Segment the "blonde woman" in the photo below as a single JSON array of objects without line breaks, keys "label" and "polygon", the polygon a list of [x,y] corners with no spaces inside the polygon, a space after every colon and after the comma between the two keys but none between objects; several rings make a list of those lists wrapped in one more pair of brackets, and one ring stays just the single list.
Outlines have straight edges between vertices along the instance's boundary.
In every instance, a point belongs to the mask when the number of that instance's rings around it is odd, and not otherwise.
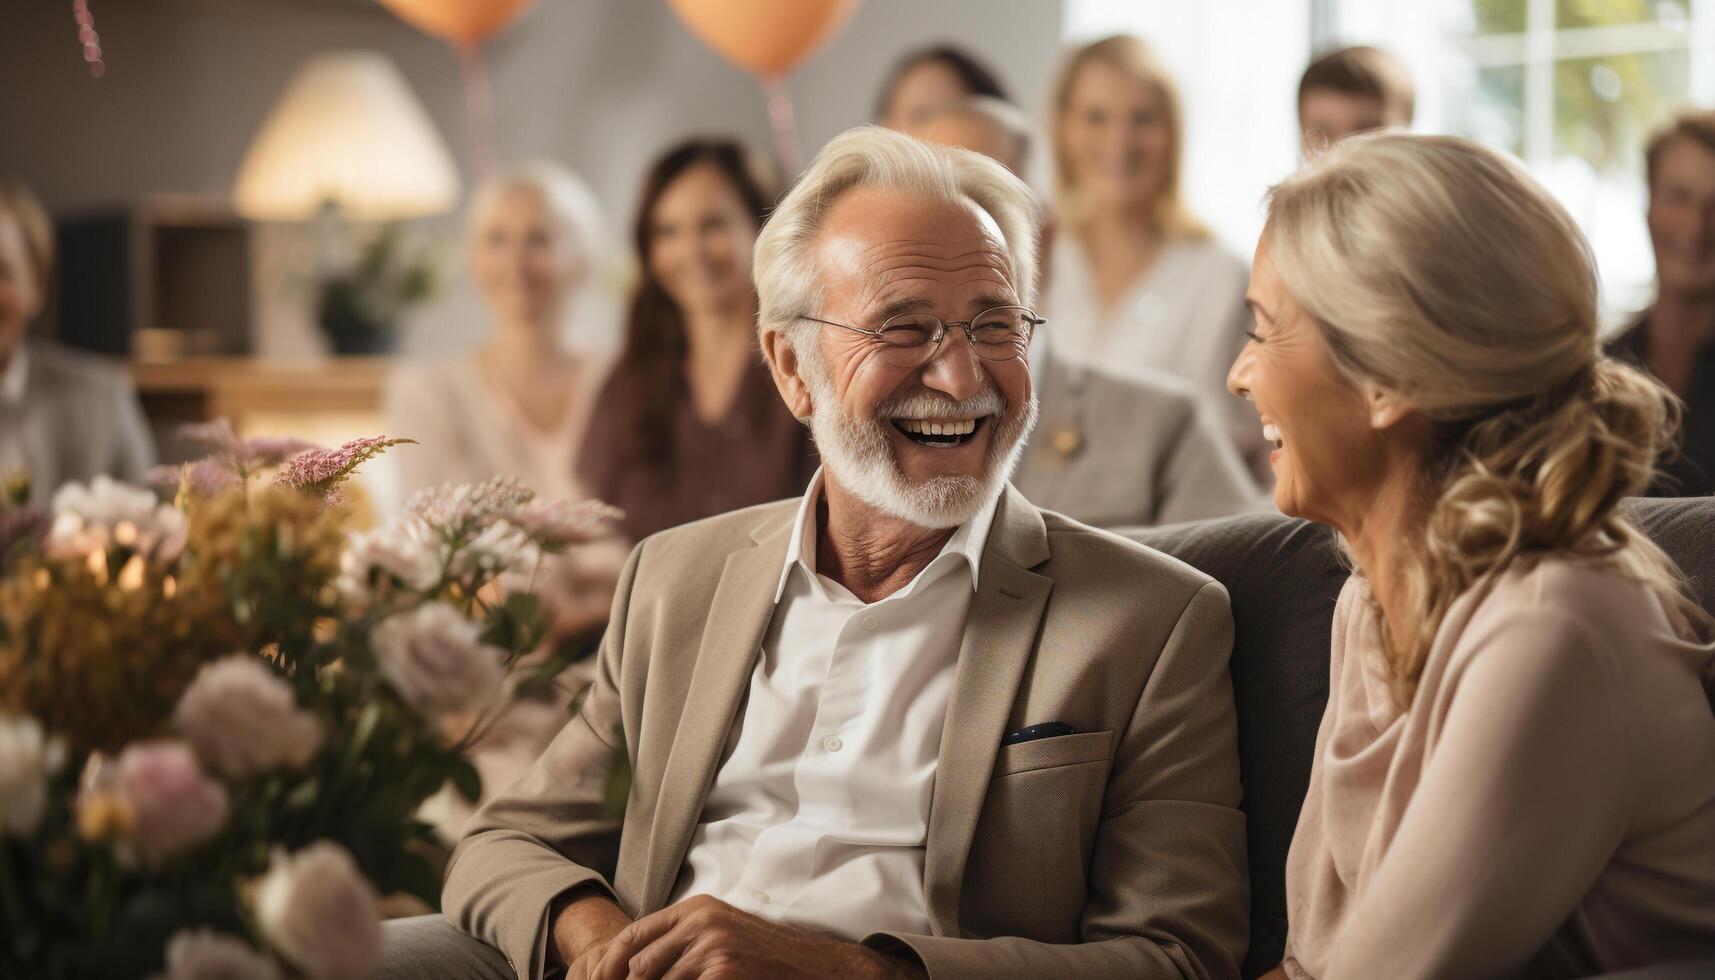
[{"label": "blonde woman", "polygon": [[601,246],[600,219],[592,193],[578,177],[551,163],[533,163],[491,178],[475,195],[469,210],[470,270],[492,320],[481,346],[453,357],[404,364],[391,377],[384,399],[390,433],[417,439],[422,445],[399,454],[406,494],[438,484],[476,482],[498,475],[516,477],[550,499],[582,496],[573,476],[576,451],[607,363],[567,348],[562,330],[571,298],[586,281]]},{"label": "blonde woman", "polygon": [[1344,538],[1356,571],[1339,598],[1333,627],[1329,700],[1286,875],[1290,927],[1284,964],[1272,975],[1299,978],[1569,976],[1715,954],[1715,731],[1707,618],[1687,599],[1672,563],[1615,509],[1644,486],[1675,412],[1662,387],[1597,352],[1597,279],[1588,248],[1567,213],[1517,167],[1496,153],[1458,138],[1379,133],[1347,139],[1274,190],[1248,293],[1255,329],[1229,376],[1233,392],[1251,400],[1271,444],[1276,504],[1285,512],[1334,526]]},{"label": "blonde woman", "polygon": [[1225,372],[1244,341],[1246,271],[1241,260],[1222,249],[1187,209],[1179,193],[1184,121],[1174,82],[1141,39],[1120,34],[1070,51],[1054,86],[1050,125],[1054,161],[1057,225],[1049,255],[1043,313],[1052,320],[1056,352],[1071,362],[1147,379],[1161,373],[1186,380],[1207,402],[1257,473],[1266,471],[1266,451],[1247,412],[1224,392]]}]

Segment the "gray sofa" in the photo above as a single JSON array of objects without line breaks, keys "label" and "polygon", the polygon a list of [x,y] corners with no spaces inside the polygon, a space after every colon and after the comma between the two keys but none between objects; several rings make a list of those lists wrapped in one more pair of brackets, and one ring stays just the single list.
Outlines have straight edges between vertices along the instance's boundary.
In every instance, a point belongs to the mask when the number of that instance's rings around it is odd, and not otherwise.
[{"label": "gray sofa", "polygon": [[[1327,696],[1330,631],[1335,599],[1348,574],[1328,528],[1274,514],[1255,515],[1124,532],[1128,537],[1175,556],[1221,581],[1230,592],[1236,629],[1232,661],[1251,873],[1251,948],[1245,964],[1245,977],[1255,977],[1280,961],[1286,936],[1285,861],[1299,810],[1307,789],[1316,733]],[[1691,578],[1703,607],[1715,612],[1715,498],[1627,501],[1628,512]],[[1680,977],[1715,976],[1715,962],[1624,973],[1625,980],[1673,980]]]}]

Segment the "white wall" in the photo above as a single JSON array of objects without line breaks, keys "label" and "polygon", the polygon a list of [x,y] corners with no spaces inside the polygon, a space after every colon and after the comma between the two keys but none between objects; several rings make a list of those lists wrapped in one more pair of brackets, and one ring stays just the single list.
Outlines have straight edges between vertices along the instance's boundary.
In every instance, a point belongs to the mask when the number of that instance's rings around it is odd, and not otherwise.
[{"label": "white wall", "polygon": [[[446,47],[413,31],[376,5],[346,0],[135,0],[93,4],[108,69],[106,78],[90,79],[80,57],[69,5],[52,0],[0,0],[0,171],[26,180],[58,211],[110,204],[157,192],[227,195],[248,141],[295,68],[312,53],[355,46],[384,51],[398,62],[469,174],[463,95],[456,63]],[[607,209],[616,255],[621,256],[636,192],[649,158],[670,141],[690,133],[732,132],[767,146],[767,119],[753,80],[711,55],[683,30],[661,0],[540,0],[528,17],[488,49],[501,160],[545,156],[568,164],[590,180]],[[868,120],[877,83],[898,53],[933,40],[954,40],[985,56],[1035,114],[1059,43],[1062,4],[1056,0],[864,0],[845,32],[790,80],[806,155],[841,129]],[[303,302],[307,237],[293,229],[270,229],[261,238],[263,350],[285,355],[313,352],[316,342]],[[407,350],[453,350],[480,335],[482,312],[460,275],[440,301],[415,319]],[[458,220],[451,217],[422,224],[447,239],[455,273]],[[592,341],[611,340],[611,327],[579,325]]]}]

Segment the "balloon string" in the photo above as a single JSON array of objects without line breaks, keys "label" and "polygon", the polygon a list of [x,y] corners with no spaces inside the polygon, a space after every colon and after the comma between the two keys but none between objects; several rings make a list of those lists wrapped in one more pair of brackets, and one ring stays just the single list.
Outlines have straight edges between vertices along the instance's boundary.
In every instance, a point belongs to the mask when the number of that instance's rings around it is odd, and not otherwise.
[{"label": "balloon string", "polygon": [[765,75],[759,79],[766,102],[768,116],[779,164],[789,180],[796,177],[801,167],[801,160],[796,129],[794,107],[784,83],[783,77],[778,75]]},{"label": "balloon string", "polygon": [[91,77],[100,78],[105,74],[105,64],[99,35],[94,26],[94,16],[88,5],[88,0],[73,0],[72,6],[74,21],[79,28],[78,35],[84,61],[88,64]]},{"label": "balloon string", "polygon": [[490,87],[482,53],[479,44],[471,43],[458,46],[459,57],[466,95],[473,163],[477,184],[485,180],[493,173],[495,156]]}]

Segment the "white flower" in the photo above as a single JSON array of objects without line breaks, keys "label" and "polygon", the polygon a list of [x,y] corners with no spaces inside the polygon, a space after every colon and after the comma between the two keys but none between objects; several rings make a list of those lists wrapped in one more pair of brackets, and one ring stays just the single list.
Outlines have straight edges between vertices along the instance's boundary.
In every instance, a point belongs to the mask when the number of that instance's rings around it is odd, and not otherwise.
[{"label": "white flower", "polygon": [[379,594],[398,584],[421,593],[431,588],[440,580],[442,563],[439,545],[433,538],[433,531],[419,520],[407,519],[397,523],[368,531],[349,533],[340,560],[340,573],[335,583],[337,590],[349,605],[360,610],[367,609]]},{"label": "white flower", "polygon": [[65,754],[63,743],[57,738],[46,737],[40,723],[32,717],[0,715],[0,836],[27,836],[34,833],[44,816],[48,801],[48,778],[64,764]]},{"label": "white flower", "polygon": [[166,972],[155,975],[155,980],[281,980],[280,970],[273,961],[255,950],[238,938],[206,929],[176,931],[166,946]]},{"label": "white flower", "polygon": [[512,477],[496,477],[479,484],[445,485],[418,491],[407,504],[407,512],[421,518],[438,530],[456,539],[462,539],[488,526],[534,498],[534,492]]},{"label": "white flower", "polygon": [[356,980],[370,975],[379,963],[382,942],[376,894],[343,846],[324,840],[315,842],[289,856],[277,850],[256,891],[256,917],[263,936],[285,958],[316,980]]},{"label": "white flower", "polygon": [[278,674],[253,655],[240,652],[203,666],[179,700],[175,713],[177,724],[200,758],[208,767],[229,778],[240,778],[282,767],[301,768],[313,757],[323,737],[315,715],[298,707],[292,689]]},{"label": "white flower", "polygon": [[375,627],[370,639],[382,674],[406,702],[426,714],[461,712],[488,706],[498,694],[503,680],[502,651],[479,642],[480,626],[444,603],[436,602],[390,616]]},{"label": "white flower", "polygon": [[524,531],[504,521],[491,524],[453,553],[448,570],[456,578],[465,579],[477,574],[498,575],[529,566],[539,558],[540,552]]},{"label": "white flower", "polygon": [[53,496],[54,521],[43,544],[49,556],[57,558],[79,557],[117,545],[152,558],[171,562],[183,551],[188,530],[184,515],[174,507],[159,503],[154,492],[115,481],[103,474],[94,478],[88,486],[75,482],[67,483]]}]

